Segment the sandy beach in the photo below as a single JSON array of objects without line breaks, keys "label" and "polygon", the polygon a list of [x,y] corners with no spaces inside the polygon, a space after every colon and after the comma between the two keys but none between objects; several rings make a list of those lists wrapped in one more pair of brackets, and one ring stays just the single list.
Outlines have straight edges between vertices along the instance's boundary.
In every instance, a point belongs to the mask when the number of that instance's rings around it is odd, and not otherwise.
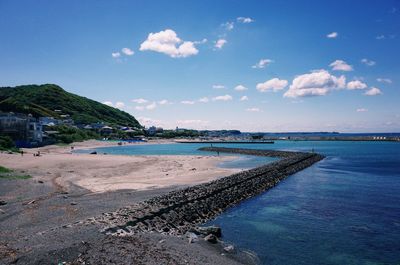
[{"label": "sandy beach", "polygon": [[[52,264],[56,261],[60,262],[73,260],[89,246],[94,247],[95,242],[106,239],[105,235],[101,234],[97,225],[71,228],[71,224],[109,212],[178,189],[230,175],[239,170],[218,168],[217,163],[235,158],[232,156],[215,157],[207,156],[127,156],[95,154],[97,155],[71,153],[71,145],[61,146],[53,145],[34,149],[24,149],[24,155],[16,154],[0,153],[0,165],[11,169],[18,173],[29,174],[33,178],[25,179],[0,179],[0,199],[3,203],[0,210],[0,263],[13,262],[19,264]],[[186,238],[164,237],[162,249],[157,251],[159,238],[155,235],[149,234],[145,240],[154,242],[148,246],[152,252],[145,255],[145,259],[155,259],[150,264],[158,264],[159,257],[164,255],[169,260],[175,260],[173,264],[189,264],[177,257],[186,256],[186,260],[193,260],[193,264],[237,264],[233,260],[222,257],[219,250],[198,244],[187,244]],[[118,142],[87,141],[73,144],[74,150],[110,146],[116,146]],[[145,244],[143,240],[139,248],[132,249],[137,257],[142,257]],[[145,143],[131,143],[134,144],[155,144],[172,143],[169,141],[153,141]],[[32,156],[40,150],[41,156]],[[138,243],[141,238],[134,238]],[[46,230],[46,236],[41,235]]]},{"label": "sandy beach", "polygon": [[[24,149],[24,156],[0,153],[1,165],[17,171],[22,171],[32,176],[35,180],[46,181],[50,180],[56,185],[60,186],[64,191],[68,191],[73,184],[94,192],[100,192],[120,190],[145,190],[163,188],[170,186],[184,186],[207,182],[216,178],[226,176],[238,171],[237,169],[218,168],[216,164],[235,158],[231,156],[218,157],[212,156],[129,156],[96,154],[98,155],[71,153],[71,146],[50,146],[37,149]],[[85,149],[103,146],[115,146],[117,142],[87,141],[82,143],[74,143],[74,149]],[[32,154],[40,150],[41,156],[36,158]]]}]

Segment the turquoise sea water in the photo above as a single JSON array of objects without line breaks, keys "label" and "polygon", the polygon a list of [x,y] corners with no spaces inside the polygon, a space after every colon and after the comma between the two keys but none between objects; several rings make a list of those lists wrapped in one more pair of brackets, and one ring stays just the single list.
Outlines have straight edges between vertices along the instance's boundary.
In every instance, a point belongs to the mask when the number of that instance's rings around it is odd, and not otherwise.
[{"label": "turquoise sea water", "polygon": [[[224,155],[233,156],[237,156],[238,158],[233,160],[220,163],[217,166],[224,168],[232,168],[247,169],[278,160],[277,158],[251,156],[219,153],[199,151],[199,147],[211,146],[203,144],[127,144],[127,145],[111,147],[104,147],[88,150],[78,150],[77,153],[88,153],[94,150],[100,153],[105,153],[115,155],[193,155],[226,156]],[[217,145],[213,144],[213,146],[224,146],[222,145]]]},{"label": "turquoise sea water", "polygon": [[[263,264],[400,264],[400,143],[388,142],[326,142],[322,141],[308,142],[278,141],[272,145],[225,145],[229,147],[237,147],[263,149],[298,150],[307,151],[314,150],[327,156],[324,160],[308,168],[289,177],[274,188],[260,195],[243,202],[227,211],[208,223],[222,226],[223,240],[234,243],[238,247],[255,251]],[[175,144],[171,145],[153,145],[129,146],[101,149],[111,154],[175,154],[200,155],[205,153],[196,150],[202,144]],[[241,158],[243,168],[258,164],[249,161],[246,166],[246,159]]]}]

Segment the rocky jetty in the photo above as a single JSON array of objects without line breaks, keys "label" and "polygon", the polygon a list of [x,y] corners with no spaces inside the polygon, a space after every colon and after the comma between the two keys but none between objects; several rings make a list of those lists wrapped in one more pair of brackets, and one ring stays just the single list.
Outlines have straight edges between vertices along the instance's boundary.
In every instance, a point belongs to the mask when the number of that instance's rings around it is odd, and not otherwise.
[{"label": "rocky jetty", "polygon": [[103,232],[107,234],[122,235],[134,234],[140,232],[148,232],[152,231],[172,235],[182,235],[190,231],[194,232],[198,231],[198,225],[210,220],[228,208],[246,199],[261,193],[275,186],[283,179],[321,160],[323,156],[315,153],[295,152],[230,148],[214,147],[200,148],[200,150],[251,155],[279,157],[278,161],[245,171],[207,183],[171,192],[165,195],[155,197],[146,201],[122,208],[115,212],[107,213],[90,221],[99,223],[104,227]]}]

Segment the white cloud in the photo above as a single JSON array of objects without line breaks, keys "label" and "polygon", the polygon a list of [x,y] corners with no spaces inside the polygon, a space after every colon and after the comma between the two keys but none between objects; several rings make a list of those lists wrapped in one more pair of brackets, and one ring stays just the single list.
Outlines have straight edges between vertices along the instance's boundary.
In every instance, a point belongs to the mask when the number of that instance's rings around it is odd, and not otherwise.
[{"label": "white cloud", "polygon": [[222,48],[227,42],[227,40],[223,39],[218,39],[215,43],[214,47],[218,49],[222,49]]},{"label": "white cloud", "polygon": [[252,68],[256,68],[261,69],[259,68],[264,68],[269,65],[269,64],[273,62],[273,60],[269,59],[261,59],[258,63],[252,66]]},{"label": "white cloud", "polygon": [[160,105],[163,105],[172,104],[172,103],[165,99],[158,101],[159,106]]},{"label": "white cloud", "polygon": [[367,88],[367,84],[364,83],[358,80],[354,80],[356,81],[352,81],[348,83],[347,84],[347,89],[352,90],[358,90]]},{"label": "white cloud", "polygon": [[214,84],[212,87],[214,89],[223,89],[226,87],[223,85]]},{"label": "white cloud", "polygon": [[140,111],[147,110],[153,110],[157,107],[157,103],[156,102],[152,102],[152,103],[145,106],[141,105],[142,106],[136,106],[135,109]]},{"label": "white cloud", "polygon": [[159,120],[154,119],[146,117],[139,117],[137,118],[140,123],[141,124],[147,127],[154,126],[159,126],[161,125],[161,121]]},{"label": "white cloud", "polygon": [[240,99],[240,101],[246,101],[250,99],[246,96],[242,96]]},{"label": "white cloud", "polygon": [[220,25],[226,29],[226,30],[231,31],[234,27],[234,22],[227,22]]},{"label": "white cloud", "polygon": [[297,97],[318,96],[322,96],[328,94],[332,90],[345,88],[346,81],[344,76],[337,77],[330,74],[328,71],[322,69],[320,70],[312,71],[311,73],[300,75],[295,78],[290,86],[288,91],[285,92],[284,97],[296,98]]},{"label": "white cloud", "polygon": [[208,40],[205,38],[204,38],[200,41],[194,41],[194,44],[203,44],[207,43]]},{"label": "white cloud", "polygon": [[369,60],[367,58],[363,58],[361,61],[362,63],[368,66],[373,66],[377,63],[375,61]]},{"label": "white cloud", "polygon": [[182,101],[181,102],[181,103],[187,105],[192,105],[196,103],[193,101],[188,100],[184,100]]},{"label": "white cloud", "polygon": [[337,38],[338,37],[338,33],[336,32],[332,32],[328,34],[325,36],[328,38]]},{"label": "white cloud", "polygon": [[119,58],[121,56],[120,52],[114,52],[111,54],[113,58]]},{"label": "white cloud", "polygon": [[371,87],[371,89],[370,89],[363,94],[369,96],[374,96],[383,94],[381,90],[380,89],[375,87]]},{"label": "white cloud", "polygon": [[157,106],[156,102],[154,102],[150,104],[145,107],[147,110],[154,110]]},{"label": "white cloud", "polygon": [[207,97],[203,97],[201,98],[197,101],[204,103],[205,103],[209,102],[209,98]]},{"label": "white cloud", "polygon": [[103,104],[105,104],[105,105],[113,107],[113,103],[110,101],[104,101]]},{"label": "white cloud", "polygon": [[392,82],[392,80],[388,78],[377,78],[376,80],[379,82],[384,83],[391,84]]},{"label": "white cloud", "polygon": [[359,108],[355,111],[360,112],[367,112],[368,110],[364,108]]},{"label": "white cloud", "polygon": [[122,48],[121,52],[122,50],[122,54],[123,53],[128,56],[130,56],[134,54],[134,51],[128,48]]},{"label": "white cloud", "polygon": [[251,23],[255,21],[251,18],[249,17],[237,17],[237,21],[243,23]]},{"label": "white cloud", "polygon": [[227,94],[226,95],[218,96],[213,98],[212,100],[215,101],[229,101],[233,99],[232,96],[231,96]]},{"label": "white cloud", "polygon": [[380,35],[376,36],[376,38],[377,40],[381,40],[386,38],[385,35]]},{"label": "white cloud", "polygon": [[143,104],[148,102],[148,100],[141,98],[137,98],[139,99],[133,99],[132,102],[139,104]]},{"label": "white cloud", "polygon": [[339,71],[353,71],[353,67],[345,62],[346,61],[341,60],[337,60],[328,65],[332,67],[332,70]]},{"label": "white cloud", "polygon": [[234,89],[237,91],[244,91],[248,89],[248,88],[242,85],[237,85]]},{"label": "white cloud", "polygon": [[252,108],[247,108],[246,111],[251,112],[258,112],[262,111],[258,108],[254,107]]},{"label": "white cloud", "polygon": [[139,111],[143,111],[145,108],[145,106],[136,106],[135,109]]},{"label": "white cloud", "polygon": [[194,120],[177,120],[176,122],[178,126],[178,127],[193,126],[204,126],[208,124],[210,122],[208,121],[202,120],[198,120],[192,119]]},{"label": "white cloud", "polygon": [[122,102],[116,102],[115,107],[119,109],[123,109],[125,106],[126,105]]},{"label": "white cloud", "polygon": [[167,29],[156,33],[150,33],[145,41],[141,45],[139,50],[144,51],[148,50],[163,53],[173,58],[187,57],[198,54],[198,51],[195,46],[194,42],[188,41],[182,41],[173,30]]},{"label": "white cloud", "polygon": [[282,80],[278,78],[275,78],[268,80],[263,83],[259,83],[256,85],[256,89],[261,92],[265,92],[269,90],[271,90],[275,92],[279,91],[283,89],[288,85],[288,81],[286,80]]}]

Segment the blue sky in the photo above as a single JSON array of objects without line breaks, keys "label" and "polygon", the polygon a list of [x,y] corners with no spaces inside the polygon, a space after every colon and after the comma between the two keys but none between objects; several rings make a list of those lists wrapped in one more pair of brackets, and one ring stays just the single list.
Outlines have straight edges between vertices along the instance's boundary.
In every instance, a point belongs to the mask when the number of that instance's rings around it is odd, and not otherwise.
[{"label": "blue sky", "polygon": [[273,131],[400,132],[400,50],[400,1],[161,1],[0,1],[0,86],[11,86],[25,84],[56,83],[68,91],[123,109],[132,114],[145,125],[155,125],[171,128],[179,127],[203,129],[239,129],[243,131]]}]

